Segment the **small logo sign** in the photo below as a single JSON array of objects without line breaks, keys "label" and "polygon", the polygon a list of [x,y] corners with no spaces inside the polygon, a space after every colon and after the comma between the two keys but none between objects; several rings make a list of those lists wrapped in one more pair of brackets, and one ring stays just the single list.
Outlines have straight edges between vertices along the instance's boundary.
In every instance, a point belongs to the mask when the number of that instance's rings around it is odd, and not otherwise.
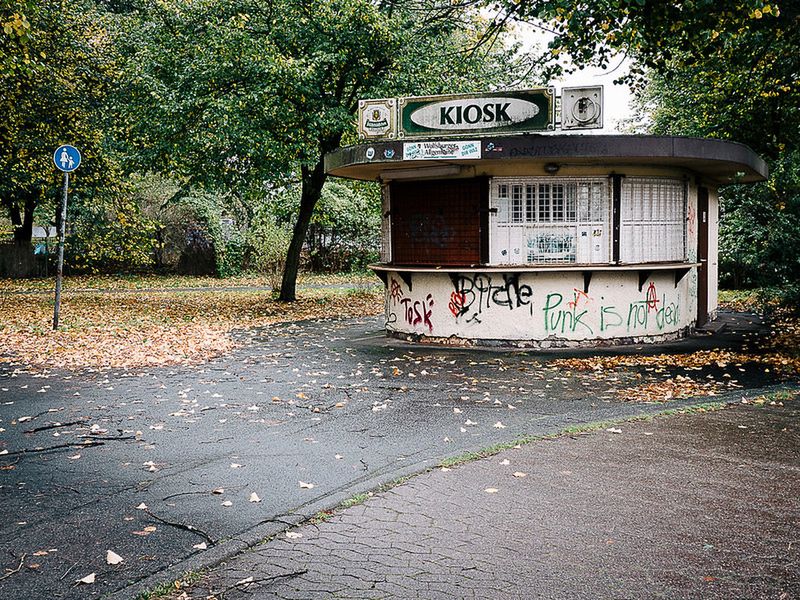
[{"label": "small logo sign", "polygon": [[366,151],[365,153],[367,160],[372,160],[375,156],[375,150],[373,147],[369,147]]},{"label": "small logo sign", "polygon": [[395,155],[395,151],[392,149],[388,148],[384,150],[384,158],[388,159],[392,159]]},{"label": "small logo sign", "polygon": [[74,146],[68,145],[61,145],[55,152],[53,158],[55,166],[63,172],[72,172],[79,167],[81,160],[81,156],[79,151]]},{"label": "small logo sign", "polygon": [[359,101],[358,120],[358,131],[361,138],[371,139],[388,138],[394,138],[396,134],[395,99],[380,99],[378,100],[365,100]]}]

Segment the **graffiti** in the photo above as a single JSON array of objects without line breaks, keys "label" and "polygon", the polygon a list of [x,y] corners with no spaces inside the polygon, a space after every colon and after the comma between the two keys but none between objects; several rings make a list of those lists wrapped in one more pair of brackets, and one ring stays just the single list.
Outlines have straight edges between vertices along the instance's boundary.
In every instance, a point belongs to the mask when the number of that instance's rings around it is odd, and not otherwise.
[{"label": "graffiti", "polygon": [[400,304],[404,306],[404,314],[406,322],[410,325],[415,326],[422,324],[428,328],[429,332],[433,332],[433,325],[431,321],[432,309],[434,302],[432,294],[428,294],[424,301],[413,301],[409,298],[404,298],[400,300]]},{"label": "graffiti", "polygon": [[622,279],[611,279],[610,283],[593,290],[591,295],[581,287],[552,286],[534,294],[533,281],[518,273],[451,272],[448,279],[438,278],[432,287],[429,278],[420,280],[419,290],[415,284],[413,293],[396,274],[388,280],[384,297],[387,328],[448,337],[469,331],[479,335],[503,335],[503,331],[510,331],[512,337],[529,328],[532,335],[552,336],[582,339],[597,337],[634,336],[672,331],[686,324],[681,313],[681,298],[684,292],[672,291],[671,278],[647,280],[638,293],[635,288],[626,295]]},{"label": "graffiti", "polygon": [[528,262],[535,262],[543,260],[554,260],[575,261],[575,241],[571,233],[540,233],[534,236],[530,236],[527,240],[527,246]]},{"label": "graffiti", "polygon": [[655,286],[655,284],[651,281],[647,291],[646,301],[648,312],[652,310],[657,310],[658,302],[659,304],[658,295]]},{"label": "graffiti", "polygon": [[689,206],[687,216],[687,225],[688,233],[691,237],[696,233],[697,214],[695,209],[693,206]]},{"label": "graffiti", "polygon": [[[662,331],[669,326],[675,326],[679,325],[680,306],[678,301],[667,302],[666,295],[662,294],[660,300],[655,284],[651,281],[643,298],[629,303],[626,311],[620,312],[616,306],[610,305],[601,306],[600,317],[600,331],[604,332],[612,328],[624,326],[630,331],[642,330],[652,327],[654,322],[656,330]],[[627,317],[622,316],[627,312]]]},{"label": "graffiti", "polygon": [[449,303],[449,308],[454,317],[458,317],[462,312],[464,305],[466,301],[466,297],[464,293],[455,291],[451,293],[451,299]]},{"label": "graffiti", "polygon": [[504,275],[501,282],[494,281],[489,274],[476,274],[474,275],[460,275],[456,283],[456,291],[451,297],[450,308],[456,318],[467,317],[468,322],[473,320],[480,322],[479,316],[483,310],[496,306],[507,308],[511,310],[524,307],[528,307],[530,314],[534,313],[531,299],[534,293],[530,285],[519,283],[519,276],[515,274]]},{"label": "graffiti", "polygon": [[583,301],[587,305],[593,300],[586,292],[573,288],[574,299],[567,304],[571,308],[578,308],[579,304]]},{"label": "graffiti", "polygon": [[392,300],[395,304],[403,298],[403,294],[401,284],[396,280],[392,277],[390,287],[390,296]]},{"label": "graffiti", "polygon": [[543,309],[544,317],[545,331],[549,333],[574,333],[580,325],[587,330],[589,334],[593,334],[593,329],[583,320],[590,311],[587,309],[578,312],[578,294],[575,294],[573,301],[567,304],[568,309],[558,309],[562,304],[564,299],[563,295],[556,293],[551,293],[547,295]]},{"label": "graffiti", "polygon": [[619,326],[623,324],[624,320],[614,306],[602,306],[600,314],[600,328],[601,332],[605,331],[610,328]]},{"label": "graffiti", "polygon": [[409,234],[412,239],[426,240],[426,245],[440,248],[451,248],[455,232],[451,224],[442,215],[424,214],[410,216],[409,223]]}]

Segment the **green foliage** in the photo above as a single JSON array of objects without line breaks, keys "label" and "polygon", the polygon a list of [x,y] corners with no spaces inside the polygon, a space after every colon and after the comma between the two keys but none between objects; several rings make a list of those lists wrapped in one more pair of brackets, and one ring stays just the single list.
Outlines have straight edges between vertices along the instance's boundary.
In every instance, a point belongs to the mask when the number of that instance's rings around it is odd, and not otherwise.
[{"label": "green foliage", "polygon": [[78,196],[68,207],[69,234],[65,245],[65,268],[72,272],[110,272],[148,270],[152,267],[156,241],[154,234],[157,229],[157,223],[143,216],[133,200],[93,197],[90,202]]},{"label": "green foliage", "polygon": [[60,187],[61,176],[52,163],[53,152],[61,143],[70,142],[82,151],[84,162],[71,180],[73,192],[88,194],[101,187],[110,192],[118,182],[117,171],[103,145],[105,130],[103,121],[105,101],[119,74],[114,42],[105,14],[88,0],[69,2],[28,2],[20,0],[3,0],[0,5],[0,112],[4,116],[0,121],[0,201],[16,229],[15,236],[20,243],[29,241],[34,211],[38,205],[47,202],[53,215],[56,192]]},{"label": "green foliage", "polygon": [[730,186],[724,189],[722,200],[722,216],[720,228],[720,269],[721,283],[735,288],[769,286],[796,286],[800,278],[800,256],[796,250],[800,245],[800,149],[780,157],[772,163],[772,171],[768,181],[754,186]]},{"label": "green foliage", "polygon": [[[380,190],[377,185],[358,182],[327,181],[323,188],[320,200],[311,219],[305,245],[309,268],[315,272],[347,272],[364,270],[367,265],[378,260],[380,236]],[[273,203],[273,210],[276,220],[288,224],[295,221],[299,212],[301,191],[298,186],[292,186]]]},{"label": "green foliage", "polygon": [[256,218],[248,232],[249,265],[258,272],[266,275],[271,287],[276,290],[280,287],[282,273],[285,265],[286,255],[291,238],[291,232],[287,227],[279,225],[271,214],[262,210]]},{"label": "green foliage", "polygon": [[[553,60],[549,65],[548,76],[564,72],[564,64],[555,62],[564,55],[570,55],[579,68],[588,65],[608,66],[617,54],[625,54],[636,61],[627,78],[632,83],[642,83],[647,69],[663,73],[669,71],[677,62],[688,67],[705,65],[709,57],[728,54],[735,50],[741,38],[756,33],[771,35],[776,30],[788,31],[795,27],[796,10],[791,2],[785,11],[778,7],[783,3],[758,0],[738,0],[723,2],[716,0],[679,0],[675,2],[664,2],[660,0],[595,0],[591,2],[578,2],[574,0],[504,0],[492,5],[508,15],[534,23],[555,34],[548,46]],[[758,61],[758,55],[746,55],[741,60]]]},{"label": "green foliage", "polygon": [[282,299],[294,300],[296,276],[306,232],[326,178],[322,165],[323,155],[339,147],[344,137],[353,137],[355,113],[359,97],[491,88],[524,78],[524,68],[515,58],[515,49],[488,45],[470,54],[465,47],[477,41],[485,22],[473,8],[454,11],[452,5],[434,0],[410,0],[376,3],[369,0],[315,0],[311,2],[236,0],[169,0],[146,6],[130,20],[125,51],[132,76],[128,87],[121,90],[116,104],[127,111],[130,133],[137,141],[134,156],[140,169],[155,169],[178,177],[186,188],[194,186],[240,195],[242,190],[263,190],[266,181],[279,188],[300,179],[301,195],[282,284]]}]

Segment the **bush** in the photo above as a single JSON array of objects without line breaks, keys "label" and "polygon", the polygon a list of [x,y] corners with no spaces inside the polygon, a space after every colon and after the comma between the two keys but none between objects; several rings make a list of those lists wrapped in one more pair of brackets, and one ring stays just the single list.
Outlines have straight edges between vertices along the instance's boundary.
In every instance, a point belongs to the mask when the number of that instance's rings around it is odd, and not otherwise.
[{"label": "bush", "polygon": [[270,286],[275,290],[280,289],[282,276],[289,244],[291,240],[291,231],[285,226],[279,225],[270,211],[268,205],[263,205],[254,219],[247,233],[246,240],[248,252],[247,267],[267,276]]},{"label": "bush", "polygon": [[800,152],[795,151],[782,156],[772,164],[769,180],[755,185],[736,185],[723,188],[721,195],[720,252],[720,280],[722,286],[736,289],[758,287],[781,287],[800,281],[800,254],[796,251],[800,244]]},{"label": "bush", "polygon": [[[377,185],[360,182],[344,183],[329,181],[325,185],[311,221],[306,238],[307,257],[311,270],[317,272],[341,272],[362,271],[369,263],[379,260],[380,236],[380,192]],[[270,209],[278,224],[294,223],[299,209],[300,191],[297,186],[284,191],[272,204]]]}]

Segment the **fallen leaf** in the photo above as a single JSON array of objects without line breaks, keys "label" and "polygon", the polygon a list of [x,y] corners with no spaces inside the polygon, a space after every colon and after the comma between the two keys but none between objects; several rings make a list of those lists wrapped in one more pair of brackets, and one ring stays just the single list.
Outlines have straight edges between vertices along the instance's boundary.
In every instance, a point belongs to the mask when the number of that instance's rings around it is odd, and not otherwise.
[{"label": "fallen leaf", "polygon": [[302,534],[298,532],[287,531],[285,536],[289,539],[297,539],[302,538]]},{"label": "fallen leaf", "polygon": [[499,421],[494,424],[494,428],[502,429],[507,427]]},{"label": "fallen leaf", "polygon": [[233,505],[232,501],[228,500],[224,501],[220,504],[224,507],[230,507]]},{"label": "fallen leaf", "polygon": [[510,464],[510,463],[509,459],[503,459],[500,463],[501,465],[506,466]]},{"label": "fallen leaf", "polygon": [[231,463],[230,466],[233,469],[241,468],[242,466],[241,464],[235,463]]},{"label": "fallen leaf", "polygon": [[517,471],[519,472],[513,472],[513,476],[518,478],[522,478],[527,476],[527,473]]},{"label": "fallen leaf", "polygon": [[315,487],[313,483],[308,483],[301,481],[299,481],[299,484],[300,488],[309,489],[311,489]]},{"label": "fallen leaf", "polygon": [[66,457],[70,460],[76,460],[81,458],[81,454],[76,454]]},{"label": "fallen leaf", "polygon": [[245,585],[253,582],[254,578],[251,576],[244,579],[237,581],[234,585],[236,586]]},{"label": "fallen leaf", "polygon": [[496,488],[486,488],[485,491],[487,493],[497,493],[499,490]]},{"label": "fallen leaf", "polygon": [[212,491],[211,493],[216,495],[220,495],[225,493],[225,489],[223,488],[217,488],[213,490]]},{"label": "fallen leaf", "polygon": [[202,542],[192,546],[194,549],[203,550],[207,549],[207,545],[206,542]]},{"label": "fallen leaf", "polygon": [[621,434],[622,432],[622,430],[617,428],[612,428],[607,428],[606,431],[607,432],[615,434]]},{"label": "fallen leaf", "polygon": [[123,562],[123,558],[111,550],[107,550],[106,561],[109,565],[116,565]]},{"label": "fallen leaf", "polygon": [[80,579],[76,580],[76,583],[81,584],[91,584],[95,583],[96,575],[94,572]]},{"label": "fallen leaf", "polygon": [[254,492],[250,494],[249,501],[255,503],[261,502],[261,500],[258,495]]},{"label": "fallen leaf", "polygon": [[148,507],[143,501],[142,503],[135,507],[138,510],[147,510],[148,508]]}]

